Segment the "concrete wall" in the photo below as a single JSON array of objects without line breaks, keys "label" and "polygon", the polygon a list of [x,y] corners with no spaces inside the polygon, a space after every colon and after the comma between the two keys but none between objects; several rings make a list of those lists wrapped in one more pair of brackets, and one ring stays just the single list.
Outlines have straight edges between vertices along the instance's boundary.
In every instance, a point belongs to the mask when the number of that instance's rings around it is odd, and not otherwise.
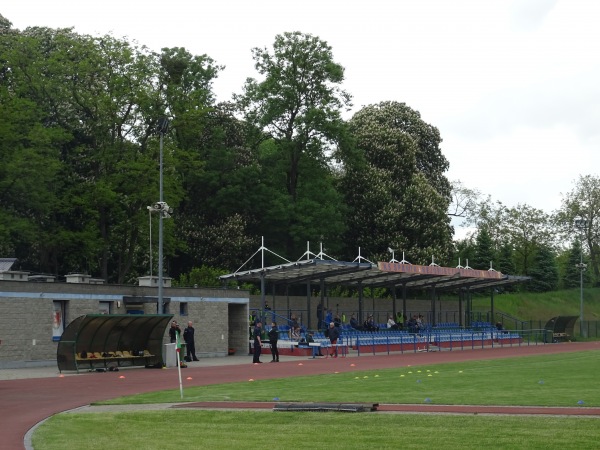
[{"label": "concrete wall", "polygon": [[[156,314],[156,302],[157,288],[151,287],[116,285],[97,285],[66,283],[47,283],[0,281],[0,368],[55,364],[56,359],[57,339],[53,339],[54,301],[64,302],[65,310],[64,324],[66,328],[69,322],[82,315],[100,313],[100,302],[110,302],[112,314],[127,314],[126,302],[133,299],[140,304],[145,314]],[[197,357],[227,356],[229,347],[242,348],[247,341],[247,322],[249,297],[246,291],[236,290],[186,288],[164,288],[164,299],[171,299],[164,312],[173,315],[183,329],[191,319],[195,328]],[[181,302],[187,305],[182,315],[180,309]],[[168,343],[168,335],[165,329],[164,343]],[[233,317],[228,316],[233,311]]]}]

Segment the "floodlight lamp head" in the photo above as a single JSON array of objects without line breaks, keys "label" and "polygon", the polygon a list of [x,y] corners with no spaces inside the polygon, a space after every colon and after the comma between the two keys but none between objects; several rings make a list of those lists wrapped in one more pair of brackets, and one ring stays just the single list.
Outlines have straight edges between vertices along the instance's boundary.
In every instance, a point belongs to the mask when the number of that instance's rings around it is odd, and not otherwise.
[{"label": "floodlight lamp head", "polygon": [[159,134],[163,134],[167,132],[168,130],[169,122],[167,118],[166,117],[162,117],[158,119],[157,124],[157,130]]},{"label": "floodlight lamp head", "polygon": [[579,217],[577,217],[576,219],[575,217],[574,223],[575,227],[579,229],[585,229],[587,226],[587,220],[583,218]]}]

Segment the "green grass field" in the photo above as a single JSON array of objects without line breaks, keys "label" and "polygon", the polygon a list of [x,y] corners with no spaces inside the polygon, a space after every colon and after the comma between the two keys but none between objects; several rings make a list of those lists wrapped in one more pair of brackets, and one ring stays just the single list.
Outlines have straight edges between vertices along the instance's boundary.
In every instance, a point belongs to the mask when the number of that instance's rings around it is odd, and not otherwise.
[{"label": "green grass field", "polygon": [[[187,447],[215,449],[270,447],[291,449],[322,448],[442,448],[479,449],[488,447],[509,448],[569,448],[578,449],[597,448],[600,437],[600,419],[576,417],[392,414],[364,413],[292,413],[265,411],[234,411],[163,410],[122,413],[73,413],[54,416],[36,430],[32,441],[36,449],[68,449],[109,448],[165,449]],[[383,403],[423,403],[426,398],[437,404],[572,406],[600,406],[597,376],[600,369],[600,351],[583,352],[426,366],[247,382],[188,388],[184,391],[185,401],[221,400],[362,402]],[[116,399],[111,404],[180,402],[179,391],[173,390]]]}]

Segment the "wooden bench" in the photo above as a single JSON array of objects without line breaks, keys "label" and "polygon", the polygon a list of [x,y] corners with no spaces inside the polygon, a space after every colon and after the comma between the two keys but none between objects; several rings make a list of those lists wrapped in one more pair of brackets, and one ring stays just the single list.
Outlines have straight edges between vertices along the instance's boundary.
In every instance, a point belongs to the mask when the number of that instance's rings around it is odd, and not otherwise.
[{"label": "wooden bench", "polygon": [[123,350],[125,351],[94,352],[89,352],[84,355],[81,353],[76,353],[77,368],[79,369],[80,364],[86,363],[89,364],[89,369],[92,370],[97,367],[95,363],[99,363],[104,369],[108,368],[109,363],[116,362],[118,368],[120,367],[122,362],[128,362],[133,365],[138,361],[144,360],[147,365],[149,358],[153,358],[156,357],[147,350],[143,350],[143,354],[134,355],[132,351]]}]

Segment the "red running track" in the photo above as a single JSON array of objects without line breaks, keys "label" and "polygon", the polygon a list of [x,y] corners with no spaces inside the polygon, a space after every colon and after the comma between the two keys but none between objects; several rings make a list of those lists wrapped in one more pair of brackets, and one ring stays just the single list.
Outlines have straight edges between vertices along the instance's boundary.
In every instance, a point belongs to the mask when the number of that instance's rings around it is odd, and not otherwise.
[{"label": "red running track", "polygon": [[[178,378],[175,370],[128,369],[119,372],[87,373],[74,376],[0,381],[0,410],[4,413],[0,425],[0,435],[3,449],[16,449],[24,447],[24,437],[28,430],[51,415],[99,401],[121,396],[161,390],[178,388]],[[600,349],[600,342],[570,343],[457,351],[412,353],[327,359],[302,359],[274,364],[252,365],[250,355],[247,364],[186,368],[184,379],[191,376],[192,380],[184,380],[185,386],[196,386],[229,382],[245,381],[249,379],[266,379],[340,372],[444,363],[483,359],[491,359]],[[556,414],[568,414],[573,408],[560,409]],[[533,413],[542,414],[546,408],[541,408]],[[419,405],[429,409],[433,405]],[[387,406],[381,405],[380,410],[384,410]],[[414,412],[416,405],[410,405]],[[460,412],[460,406],[454,412]]]}]

